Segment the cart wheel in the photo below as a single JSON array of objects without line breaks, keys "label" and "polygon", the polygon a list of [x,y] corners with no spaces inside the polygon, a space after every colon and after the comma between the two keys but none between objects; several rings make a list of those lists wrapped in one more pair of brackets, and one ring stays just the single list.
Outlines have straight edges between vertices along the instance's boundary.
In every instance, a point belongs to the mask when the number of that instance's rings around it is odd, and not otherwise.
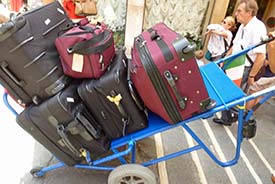
[{"label": "cart wheel", "polygon": [[42,177],[45,175],[41,172],[39,171],[41,171],[43,167],[37,167],[32,169],[31,169],[30,173],[33,177],[38,178]]},{"label": "cart wheel", "polygon": [[108,178],[108,184],[126,184],[130,183],[149,184],[156,184],[156,179],[154,173],[148,168],[141,165],[135,164],[127,164],[119,166],[113,170],[110,174]]}]

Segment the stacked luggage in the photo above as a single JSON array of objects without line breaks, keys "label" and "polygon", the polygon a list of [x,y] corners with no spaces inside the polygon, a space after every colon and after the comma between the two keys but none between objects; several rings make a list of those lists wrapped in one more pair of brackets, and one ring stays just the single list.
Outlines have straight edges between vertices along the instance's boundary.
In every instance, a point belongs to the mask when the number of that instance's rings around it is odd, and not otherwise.
[{"label": "stacked luggage", "polygon": [[[126,57],[124,49],[115,49],[113,35],[104,23],[99,23],[95,25],[90,24],[86,18],[76,23],[71,22],[61,5],[56,1],[35,10],[25,13],[1,27],[0,34],[1,49],[0,62],[0,81],[16,101],[25,107],[24,111],[17,116],[17,123],[63,162],[68,165],[74,165],[83,161],[88,150],[92,159],[96,159],[108,152],[112,140],[122,137],[147,127],[148,123],[148,115],[147,108],[165,119],[168,123],[176,123],[213,106],[212,102],[208,95],[188,41],[163,24],[157,25],[151,29],[144,32],[135,39],[134,48],[132,54],[132,61]],[[198,81],[192,85],[190,81]]]}]

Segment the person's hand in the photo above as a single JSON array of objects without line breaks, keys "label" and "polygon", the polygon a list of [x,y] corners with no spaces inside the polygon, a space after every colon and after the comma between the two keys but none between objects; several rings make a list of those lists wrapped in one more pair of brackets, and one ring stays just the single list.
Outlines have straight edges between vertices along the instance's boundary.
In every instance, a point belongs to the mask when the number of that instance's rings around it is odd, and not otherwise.
[{"label": "person's hand", "polygon": [[10,21],[8,20],[10,19],[0,13],[0,24]]},{"label": "person's hand", "polygon": [[255,82],[255,79],[254,78],[248,77],[247,83],[249,87],[251,85]]},{"label": "person's hand", "polygon": [[208,30],[203,34],[206,35],[211,34],[213,30]]}]

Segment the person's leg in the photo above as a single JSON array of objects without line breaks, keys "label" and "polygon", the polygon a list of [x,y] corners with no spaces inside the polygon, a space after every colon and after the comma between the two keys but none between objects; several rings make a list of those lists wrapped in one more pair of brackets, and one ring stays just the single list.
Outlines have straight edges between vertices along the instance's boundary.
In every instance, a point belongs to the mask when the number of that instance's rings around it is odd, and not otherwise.
[{"label": "person's leg", "polygon": [[[246,103],[246,110],[250,110],[256,105],[260,98],[254,98],[256,99],[251,100]],[[249,94],[248,92],[249,95],[254,93],[257,92],[253,90],[249,90]]]},{"label": "person's leg", "polygon": [[227,110],[222,111],[222,114],[221,118],[213,118],[213,122],[217,123],[218,124],[226,125],[227,126],[231,126],[233,122],[237,121],[238,117],[234,115],[234,114],[231,109]]},{"label": "person's leg", "polygon": [[[248,90],[248,94],[252,94],[254,93],[275,85],[275,77],[263,77],[261,78],[257,81],[252,84],[249,88]],[[260,100],[263,97],[259,97],[247,102],[246,105],[246,109],[249,110],[253,108]]]},{"label": "person's leg", "polygon": [[275,184],[275,169],[272,174],[271,179],[273,183],[274,184]]}]

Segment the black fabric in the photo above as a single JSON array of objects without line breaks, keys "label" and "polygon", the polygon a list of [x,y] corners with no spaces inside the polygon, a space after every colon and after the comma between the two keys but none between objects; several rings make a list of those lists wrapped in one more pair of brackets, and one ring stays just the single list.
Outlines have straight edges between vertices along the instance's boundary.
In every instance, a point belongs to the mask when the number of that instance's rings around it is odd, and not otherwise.
[{"label": "black fabric", "polygon": [[[95,120],[83,104],[77,93],[77,83],[69,85],[69,87],[39,105],[27,107],[16,119],[17,123],[53,154],[60,160],[68,165],[73,165],[86,159],[80,155],[81,149],[85,149],[89,151],[92,159],[95,159],[108,151],[111,142],[106,137],[100,125]],[[97,132],[98,136],[93,136],[85,124],[78,119],[80,113]]]},{"label": "black fabric", "polygon": [[38,103],[60,91],[69,81],[67,77],[63,76],[62,68],[60,63],[58,54],[56,49],[54,43],[59,31],[68,24],[72,22],[71,21],[58,1],[54,2],[28,12],[21,15],[14,20],[10,20],[14,27],[8,29],[8,31],[0,31],[0,56],[1,72],[0,81],[13,97],[24,104],[29,105],[33,102]]},{"label": "black fabric", "polygon": [[[146,112],[145,114],[145,109],[140,109],[132,97],[128,87],[127,74],[127,64],[128,62],[123,50],[119,50],[114,57],[109,69],[103,76],[96,80],[95,79],[89,80],[84,81],[78,88],[78,93],[82,99],[94,116],[99,124],[101,125],[106,134],[110,139],[114,139],[122,136],[125,134],[131,133],[146,127],[148,122]],[[119,101],[114,99],[119,99],[119,95],[121,97]],[[116,106],[115,101],[119,103]]]}]

